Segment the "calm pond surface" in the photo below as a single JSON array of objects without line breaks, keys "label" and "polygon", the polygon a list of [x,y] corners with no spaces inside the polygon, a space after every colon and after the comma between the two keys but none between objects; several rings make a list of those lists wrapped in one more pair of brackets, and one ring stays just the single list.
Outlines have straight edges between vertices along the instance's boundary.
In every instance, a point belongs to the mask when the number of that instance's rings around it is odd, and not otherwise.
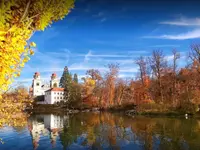
[{"label": "calm pond surface", "polygon": [[72,115],[64,115],[47,114],[33,115],[28,119],[27,126],[23,127],[5,127],[0,129],[0,136],[5,144],[0,144],[0,150],[31,150],[35,149],[40,150],[58,149],[79,150],[88,150],[92,149],[97,150],[121,150],[119,149],[128,150],[196,150],[200,150],[200,120],[191,118],[187,119],[183,118],[154,118],[138,116],[134,118],[118,114],[104,113],[91,113],[80,113]]}]

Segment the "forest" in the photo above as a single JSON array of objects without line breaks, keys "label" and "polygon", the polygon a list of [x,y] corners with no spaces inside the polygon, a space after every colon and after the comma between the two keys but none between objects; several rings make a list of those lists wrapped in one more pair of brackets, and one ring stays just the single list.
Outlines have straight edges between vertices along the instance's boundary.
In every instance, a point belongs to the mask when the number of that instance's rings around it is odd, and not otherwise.
[{"label": "forest", "polygon": [[105,109],[111,109],[115,110],[124,109],[130,109],[137,105],[138,112],[148,113],[159,112],[159,113],[174,112],[190,113],[193,114],[199,111],[200,95],[200,83],[198,82],[200,79],[200,44],[193,44],[187,56],[188,64],[184,67],[178,66],[179,60],[181,56],[177,50],[173,49],[171,53],[172,58],[169,62],[161,49],[153,50],[150,57],[142,56],[133,62],[138,66],[138,71],[134,79],[129,79],[119,78],[120,66],[119,64],[107,64],[108,70],[109,71],[102,73],[97,69],[91,69],[86,72],[86,77],[82,78],[82,82],[78,82],[77,74],[72,75],[66,66],[60,81],[60,86],[65,88],[65,94],[67,106],[75,108],[95,107]]}]

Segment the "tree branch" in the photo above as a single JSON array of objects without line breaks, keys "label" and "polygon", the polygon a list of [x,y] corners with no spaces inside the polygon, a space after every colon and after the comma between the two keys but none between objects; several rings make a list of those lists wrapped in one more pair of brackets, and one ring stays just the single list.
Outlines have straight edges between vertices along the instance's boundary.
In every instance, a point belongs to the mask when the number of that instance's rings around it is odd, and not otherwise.
[{"label": "tree branch", "polygon": [[28,11],[30,4],[31,0],[29,0],[27,4],[24,12],[20,20],[20,22],[24,19]]}]

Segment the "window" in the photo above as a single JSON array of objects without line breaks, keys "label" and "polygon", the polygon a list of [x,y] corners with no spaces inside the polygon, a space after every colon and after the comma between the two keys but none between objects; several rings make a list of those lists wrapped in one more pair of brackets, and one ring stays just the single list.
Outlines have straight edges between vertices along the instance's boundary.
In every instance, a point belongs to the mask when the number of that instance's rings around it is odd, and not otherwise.
[{"label": "window", "polygon": [[57,94],[59,95],[59,91]]},{"label": "window", "polygon": [[56,98],[59,99],[59,97]]},{"label": "window", "polygon": [[39,83],[36,83],[36,86],[39,86]]},{"label": "window", "polygon": [[56,82],[55,84],[54,82],[53,87],[58,87]]},{"label": "window", "polygon": [[56,92],[53,93],[56,94]]},{"label": "window", "polygon": [[59,98],[62,99],[62,97]]},{"label": "window", "polygon": [[56,97],[53,98],[56,99]]}]

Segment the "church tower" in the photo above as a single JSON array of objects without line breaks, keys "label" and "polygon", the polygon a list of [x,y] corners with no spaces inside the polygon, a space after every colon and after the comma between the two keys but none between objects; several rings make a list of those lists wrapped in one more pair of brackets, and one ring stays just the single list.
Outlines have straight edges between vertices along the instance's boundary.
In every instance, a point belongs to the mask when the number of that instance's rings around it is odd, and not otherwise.
[{"label": "church tower", "polygon": [[33,77],[34,78],[33,81],[32,85],[33,87],[33,96],[37,96],[42,95],[41,87],[42,81],[41,83],[40,73],[38,72],[36,72]]},{"label": "church tower", "polygon": [[51,89],[52,88],[59,87],[59,79],[58,81],[56,73],[53,73],[51,77],[50,84]]}]

